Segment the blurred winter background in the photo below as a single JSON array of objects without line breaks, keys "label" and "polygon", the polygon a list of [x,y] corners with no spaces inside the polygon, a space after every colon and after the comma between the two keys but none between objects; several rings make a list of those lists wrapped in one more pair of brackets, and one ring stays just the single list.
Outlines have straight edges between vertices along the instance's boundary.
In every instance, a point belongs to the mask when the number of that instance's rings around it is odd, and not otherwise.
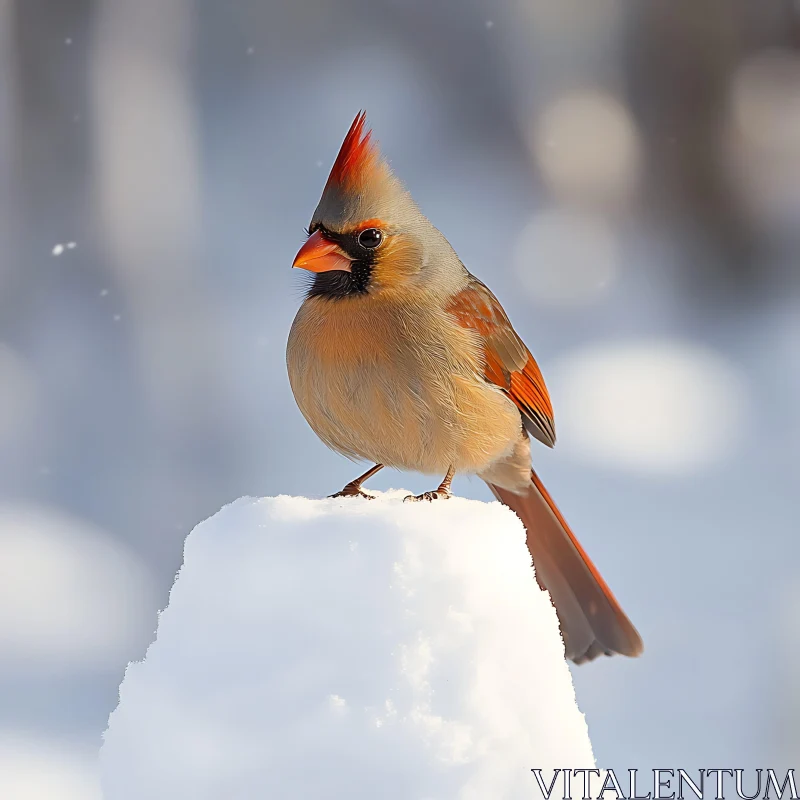
[{"label": "blurred winter background", "polygon": [[[553,394],[559,437],[557,450],[535,449],[535,465],[645,638],[647,653],[640,661],[610,659],[573,671],[599,764],[616,767],[796,766],[800,753],[798,533],[800,356],[800,3],[774,0],[678,0],[559,2],[548,0],[226,0],[0,0],[0,797],[91,798],[93,759],[127,661],[142,657],[180,561],[183,539],[192,526],[241,494],[329,494],[355,475],[354,467],[319,444],[292,403],[284,367],[284,341],[303,289],[290,265],[347,126],[362,106],[392,164],[471,270],[490,284],[539,360]],[[428,489],[429,479],[382,472],[370,485]],[[460,479],[457,492],[489,499],[481,482]]]}]

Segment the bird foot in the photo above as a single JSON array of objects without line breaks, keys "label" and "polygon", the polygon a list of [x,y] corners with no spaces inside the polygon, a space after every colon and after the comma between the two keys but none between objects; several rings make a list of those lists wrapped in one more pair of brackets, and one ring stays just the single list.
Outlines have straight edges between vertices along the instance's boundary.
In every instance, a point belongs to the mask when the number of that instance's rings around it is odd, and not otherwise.
[{"label": "bird foot", "polygon": [[431,501],[439,499],[449,499],[452,497],[452,493],[446,490],[436,489],[438,490],[428,491],[416,496],[412,495],[409,495],[404,498],[404,502],[412,502]]},{"label": "bird foot", "polygon": [[327,497],[331,499],[346,497],[359,497],[370,500],[376,499],[373,495],[368,494],[359,488],[348,485],[344,487],[344,489]]}]

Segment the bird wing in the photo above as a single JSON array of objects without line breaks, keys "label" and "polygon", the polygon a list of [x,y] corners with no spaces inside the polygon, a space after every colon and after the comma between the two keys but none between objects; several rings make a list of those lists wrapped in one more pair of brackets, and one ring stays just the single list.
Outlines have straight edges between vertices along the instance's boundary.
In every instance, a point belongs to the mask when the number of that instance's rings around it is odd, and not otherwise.
[{"label": "bird wing", "polygon": [[510,397],[520,410],[526,430],[545,445],[552,447],[556,440],[552,407],[548,392],[538,365],[528,349],[514,330],[505,312],[497,299],[487,287],[474,276],[470,276],[469,284],[451,299],[446,309],[462,327],[473,331],[479,336],[484,356],[484,377],[490,383],[498,387]]}]

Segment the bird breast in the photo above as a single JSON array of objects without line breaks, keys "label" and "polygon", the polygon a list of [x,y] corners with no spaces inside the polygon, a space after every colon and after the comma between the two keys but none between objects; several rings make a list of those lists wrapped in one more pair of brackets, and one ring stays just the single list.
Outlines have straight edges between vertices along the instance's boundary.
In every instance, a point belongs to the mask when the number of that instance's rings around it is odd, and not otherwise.
[{"label": "bird breast", "polygon": [[459,472],[480,472],[510,452],[520,436],[520,415],[513,402],[483,379],[482,353],[473,333],[458,326],[455,320],[435,305],[425,305],[416,298],[413,306],[363,295],[333,300],[320,297],[307,298],[295,318],[288,341],[287,360],[290,382],[299,408],[314,431],[327,445],[346,456],[404,469],[444,474],[452,464]]}]

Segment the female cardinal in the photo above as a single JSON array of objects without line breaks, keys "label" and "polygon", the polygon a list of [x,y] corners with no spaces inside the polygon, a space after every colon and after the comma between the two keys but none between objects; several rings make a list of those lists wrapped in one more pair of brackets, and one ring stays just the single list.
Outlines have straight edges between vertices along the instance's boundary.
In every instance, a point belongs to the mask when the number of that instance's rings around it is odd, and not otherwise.
[{"label": "female cardinal", "polygon": [[639,635],[575,537],[531,466],[529,435],[552,448],[556,438],[551,403],[540,370],[494,295],[482,282],[468,272],[444,236],[425,217],[378,152],[361,112],[355,119],[341,147],[308,230],[309,237],[292,264],[315,273],[313,281],[292,325],[287,348],[288,375],[297,404],[311,427],[328,446],[347,456],[376,464],[334,496],[365,496],[361,484],[384,466],[445,475],[438,488],[410,500],[448,499],[455,472],[478,474],[497,497],[523,520],[538,583],[549,592],[559,618],[567,656],[578,664],[604,654],[639,655],[644,647]]}]

